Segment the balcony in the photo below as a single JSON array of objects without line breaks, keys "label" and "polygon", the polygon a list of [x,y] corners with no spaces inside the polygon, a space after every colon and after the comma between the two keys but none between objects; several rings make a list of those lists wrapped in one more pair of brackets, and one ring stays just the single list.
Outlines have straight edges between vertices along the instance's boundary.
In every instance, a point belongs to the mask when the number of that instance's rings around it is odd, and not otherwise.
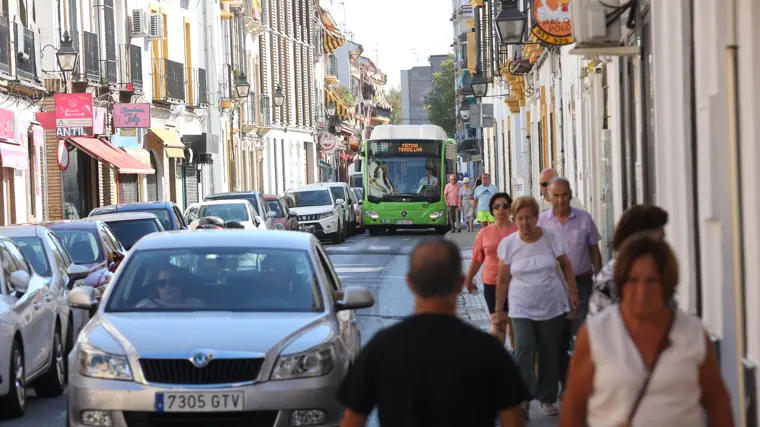
[{"label": "balcony", "polygon": [[10,30],[10,26],[8,18],[0,16],[0,73],[10,75],[10,49],[11,43]]},{"label": "balcony", "polygon": [[251,93],[242,105],[244,112],[244,123],[247,125],[254,125],[258,123],[257,118],[257,106],[256,97]]},{"label": "balcony", "polygon": [[267,128],[271,126],[271,121],[270,100],[269,96],[263,93],[260,98],[260,109],[259,126]]},{"label": "balcony", "polygon": [[36,59],[38,54],[34,32],[18,23],[14,23],[16,38],[16,49],[12,51],[16,54],[16,74],[19,78],[30,81],[38,81],[37,70],[37,63]]},{"label": "balcony", "polygon": [[129,44],[122,44],[118,46],[118,63],[120,64],[119,71],[118,86],[120,90],[130,92],[142,92],[143,87],[142,66],[142,50],[140,46]]},{"label": "balcony", "polygon": [[100,75],[100,60],[99,41],[98,34],[84,31],[83,34],[83,42],[84,47],[82,53],[84,57],[84,78],[89,82],[97,83],[99,84],[101,80]]},{"label": "balcony", "polygon": [[261,10],[253,10],[253,1],[249,0],[244,0],[241,6],[241,10],[244,20],[245,30],[255,38],[267,28],[262,23],[261,14]]},{"label": "balcony", "polygon": [[330,54],[327,57],[325,64],[325,82],[328,84],[339,84],[338,73],[338,68],[337,59],[334,55]]},{"label": "balcony", "polygon": [[206,70],[201,68],[188,68],[186,71],[191,78],[189,79],[188,84],[187,105],[191,107],[196,107],[200,108],[208,106],[208,96],[206,76]]},{"label": "balcony", "polygon": [[133,45],[129,45],[130,57],[130,78],[134,88],[137,91],[143,91],[143,73],[142,50],[141,46]]},{"label": "balcony", "polygon": [[185,79],[185,69],[184,64],[166,59],[160,58],[152,60],[153,74],[153,101],[163,103],[182,104],[186,102],[185,89],[186,80]]}]

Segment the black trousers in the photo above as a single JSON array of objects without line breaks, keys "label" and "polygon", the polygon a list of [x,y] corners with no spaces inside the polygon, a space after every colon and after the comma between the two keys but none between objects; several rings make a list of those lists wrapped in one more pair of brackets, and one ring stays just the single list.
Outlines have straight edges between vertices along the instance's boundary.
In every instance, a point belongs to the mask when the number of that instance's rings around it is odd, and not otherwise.
[{"label": "black trousers", "polygon": [[593,285],[593,277],[591,273],[586,273],[575,277],[581,305],[581,312],[578,318],[574,319],[568,319],[560,340],[560,353],[558,358],[560,377],[563,391],[564,390],[570,359],[570,347],[573,337],[584,321],[588,310],[588,301]]},{"label": "black trousers", "polygon": [[[489,314],[493,314],[495,312],[496,296],[496,286],[491,284],[484,284],[484,296],[486,301]],[[504,307],[504,312],[508,312],[508,302],[509,301],[505,300]]]}]

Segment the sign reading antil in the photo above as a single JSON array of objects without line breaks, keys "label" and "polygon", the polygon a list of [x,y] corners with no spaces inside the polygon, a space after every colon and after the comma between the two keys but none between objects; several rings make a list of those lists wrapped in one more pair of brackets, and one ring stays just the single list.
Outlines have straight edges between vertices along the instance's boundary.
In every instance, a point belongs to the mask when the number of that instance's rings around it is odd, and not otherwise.
[{"label": "sign reading antil", "polygon": [[414,153],[421,152],[423,151],[422,147],[418,144],[414,143],[403,143],[405,144],[401,144],[398,148],[398,152],[409,153]]},{"label": "sign reading antil", "polygon": [[573,43],[572,30],[572,22],[570,4],[570,0],[534,0],[533,5],[533,17],[536,24],[532,30],[532,34],[541,40],[549,44],[556,45],[567,45]]}]

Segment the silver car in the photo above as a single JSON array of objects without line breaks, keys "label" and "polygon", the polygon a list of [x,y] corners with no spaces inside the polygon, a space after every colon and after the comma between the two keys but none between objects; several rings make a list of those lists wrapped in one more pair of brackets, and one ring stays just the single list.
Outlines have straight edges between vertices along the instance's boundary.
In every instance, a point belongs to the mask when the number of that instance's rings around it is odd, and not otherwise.
[{"label": "silver car", "polygon": [[[210,426],[232,425],[291,426],[338,426],[343,411],[334,396],[353,359],[360,350],[361,338],[353,310],[374,305],[374,299],[369,290],[357,287],[343,288],[323,248],[312,235],[297,232],[220,230],[203,233],[170,232],[146,236],[135,245],[120,266],[92,321],[86,326],[69,358],[68,424],[73,427],[100,425],[123,427],[135,425],[182,425],[186,422],[203,422]],[[91,287],[80,287],[68,294],[71,307],[88,308],[96,303]]]}]

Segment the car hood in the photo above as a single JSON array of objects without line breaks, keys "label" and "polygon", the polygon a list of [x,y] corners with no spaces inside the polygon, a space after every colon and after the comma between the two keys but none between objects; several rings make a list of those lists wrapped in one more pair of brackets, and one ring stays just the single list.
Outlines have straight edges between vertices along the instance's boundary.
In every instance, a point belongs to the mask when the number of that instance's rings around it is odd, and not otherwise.
[{"label": "car hood", "polygon": [[321,206],[302,207],[290,208],[290,210],[294,212],[298,215],[303,215],[318,214],[332,212],[332,205],[323,205]]},{"label": "car hood", "polygon": [[130,348],[139,355],[167,353],[188,352],[194,349],[211,349],[215,351],[265,353],[279,344],[286,345],[295,352],[313,347],[325,341],[333,331],[324,313],[251,313],[205,312],[169,313],[164,312],[100,313],[88,326],[87,337],[90,344],[108,352],[122,354]]}]

